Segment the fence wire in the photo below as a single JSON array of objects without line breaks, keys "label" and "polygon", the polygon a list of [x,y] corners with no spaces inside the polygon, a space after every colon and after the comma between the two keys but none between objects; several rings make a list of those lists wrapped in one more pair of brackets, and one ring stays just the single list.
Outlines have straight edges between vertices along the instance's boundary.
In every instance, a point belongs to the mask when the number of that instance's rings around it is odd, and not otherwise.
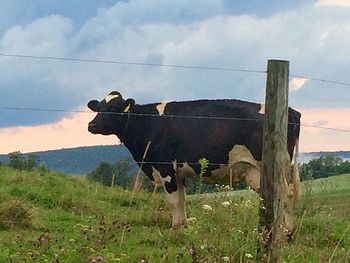
[{"label": "fence wire", "polygon": [[[47,60],[55,61],[72,62],[98,63],[103,64],[114,64],[134,66],[164,67],[168,68],[189,69],[198,70],[221,71],[226,71],[248,73],[254,73],[265,74],[268,72],[265,70],[246,69],[238,68],[207,66],[209,67],[203,66],[188,65],[170,64],[150,63],[130,61],[106,60],[99,59],[77,58],[62,57],[50,56],[44,56],[32,55],[18,54],[0,53],[0,57],[20,58],[24,59]],[[350,86],[350,82],[344,82],[338,81],[319,78],[311,76],[306,76],[289,74],[290,77],[301,78],[309,80],[314,81],[329,83],[344,86]]]},{"label": "fence wire", "polygon": [[[205,116],[183,115],[177,115],[165,114],[161,115],[157,114],[137,113],[131,113],[133,112],[126,113],[112,112],[106,111],[102,111],[97,113],[105,114],[125,116],[129,115],[131,116],[146,117],[170,118],[176,118],[199,119],[221,120],[242,121],[249,121],[262,122],[264,118],[245,118],[231,117],[209,116]],[[83,110],[75,110],[53,109],[38,108],[22,107],[8,107],[0,106],[0,110],[9,110],[28,111],[51,112],[75,113],[96,114],[96,112]],[[288,124],[296,125],[300,125],[301,127],[305,127],[321,129],[339,132],[350,133],[350,130],[345,129],[341,129],[330,127],[321,126],[305,123],[300,123],[288,122]]]}]

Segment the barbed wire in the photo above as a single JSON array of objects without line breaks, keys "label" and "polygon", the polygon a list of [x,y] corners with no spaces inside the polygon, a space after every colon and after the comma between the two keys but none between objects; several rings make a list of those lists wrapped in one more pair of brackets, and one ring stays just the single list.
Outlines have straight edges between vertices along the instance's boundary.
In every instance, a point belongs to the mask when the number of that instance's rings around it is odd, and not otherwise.
[{"label": "barbed wire", "polygon": [[[157,114],[141,113],[131,113],[133,112],[126,113],[103,111],[98,113],[124,116],[131,115],[129,116],[148,117],[156,117],[177,118],[200,119],[224,120],[241,121],[252,121],[261,122],[264,120],[261,118],[245,118],[231,117],[209,116],[183,115],[175,115],[165,114],[161,115]],[[53,109],[36,108],[24,107],[12,107],[0,106],[0,110],[9,110],[28,111],[51,112],[75,113],[96,114],[96,112],[83,110],[75,110]],[[288,122],[288,124],[296,125],[300,125],[302,127],[316,128],[321,129],[340,132],[350,133],[350,130],[315,125],[307,123],[300,123]]]}]

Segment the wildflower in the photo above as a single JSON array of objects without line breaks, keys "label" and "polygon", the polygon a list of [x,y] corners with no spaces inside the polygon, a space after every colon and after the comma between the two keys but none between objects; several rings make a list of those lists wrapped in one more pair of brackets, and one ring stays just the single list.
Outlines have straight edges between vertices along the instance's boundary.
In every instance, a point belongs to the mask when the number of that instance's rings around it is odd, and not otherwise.
[{"label": "wildflower", "polygon": [[207,246],[207,244],[204,244],[199,247],[202,249],[202,250],[206,248]]},{"label": "wildflower", "polygon": [[187,219],[187,223],[192,224],[190,223],[195,223],[197,221],[196,217],[191,217]]},{"label": "wildflower", "polygon": [[89,262],[93,263],[100,262],[104,261],[104,257],[102,256],[97,256],[95,257],[91,257],[91,261]]},{"label": "wildflower", "polygon": [[46,243],[50,241],[49,231],[47,230],[45,230],[44,233],[41,234],[37,239],[39,243]]},{"label": "wildflower", "polygon": [[181,258],[182,259],[183,258],[183,254],[182,253],[178,253],[176,256],[177,263],[178,261],[179,263]]},{"label": "wildflower", "polygon": [[247,258],[253,258],[253,255],[249,253],[246,253],[245,256]]},{"label": "wildflower", "polygon": [[280,227],[284,233],[288,234],[289,232],[289,230],[282,225],[280,225]]},{"label": "wildflower", "polygon": [[249,199],[244,202],[245,207],[249,208],[250,206],[251,208],[252,204],[251,199],[250,201]]},{"label": "wildflower", "polygon": [[223,190],[230,190],[230,186],[228,185],[222,185],[219,187]]},{"label": "wildflower", "polygon": [[207,205],[202,205],[202,209],[209,211],[212,211],[213,209],[211,206]]},{"label": "wildflower", "polygon": [[225,262],[229,262],[230,258],[226,256],[225,256],[221,258],[223,259],[222,260]]},{"label": "wildflower", "polygon": [[230,201],[224,201],[226,202],[222,202],[221,205],[225,207],[231,206],[229,205],[231,204]]},{"label": "wildflower", "polygon": [[189,253],[191,256],[195,256],[196,253],[194,244],[191,244],[190,248],[189,249]]}]

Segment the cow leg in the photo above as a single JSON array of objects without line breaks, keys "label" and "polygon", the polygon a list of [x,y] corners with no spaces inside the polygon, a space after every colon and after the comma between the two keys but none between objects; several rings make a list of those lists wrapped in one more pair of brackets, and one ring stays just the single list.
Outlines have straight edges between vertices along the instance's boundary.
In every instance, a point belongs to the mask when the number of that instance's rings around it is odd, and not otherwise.
[{"label": "cow leg", "polygon": [[253,166],[250,166],[244,174],[247,185],[256,192],[259,192],[260,186],[260,178],[261,174],[260,170]]},{"label": "cow leg", "polygon": [[[172,211],[172,227],[174,230],[181,229],[187,224],[185,194],[186,190],[183,182],[183,178],[177,172],[176,164],[174,164],[174,169],[164,169],[163,167],[159,167],[157,171],[154,167],[153,170],[153,177],[155,177],[155,173],[158,173],[158,177],[160,178],[165,191],[167,200],[171,207]],[[167,174],[167,177],[163,177],[159,174]]]},{"label": "cow leg", "polygon": [[294,207],[296,208],[300,208],[301,204],[301,185],[299,171],[298,159],[299,153],[299,141],[300,140],[296,139],[295,148],[294,162],[293,171],[293,185],[294,203]]},{"label": "cow leg", "polygon": [[168,201],[172,207],[172,229],[177,230],[177,229],[181,229],[186,226],[187,222],[186,210],[185,189],[185,187],[181,178],[177,178],[180,176],[176,176],[176,179],[177,191],[174,192],[170,194],[168,194],[167,193]]}]

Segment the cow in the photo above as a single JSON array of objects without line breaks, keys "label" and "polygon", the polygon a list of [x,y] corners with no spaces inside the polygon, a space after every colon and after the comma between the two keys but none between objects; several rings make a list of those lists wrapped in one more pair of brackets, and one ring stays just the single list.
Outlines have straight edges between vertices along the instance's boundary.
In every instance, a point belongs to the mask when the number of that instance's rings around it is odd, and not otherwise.
[{"label": "cow", "polygon": [[[163,102],[141,105],[136,104],[133,98],[124,99],[118,91],[112,91],[102,101],[92,100],[88,102],[88,107],[98,115],[88,124],[88,132],[95,134],[109,135],[114,134],[128,149],[144,173],[153,181],[161,181],[172,209],[172,229],[183,228],[187,222],[185,203],[185,179],[199,174],[202,169],[198,159],[205,158],[210,162],[203,176],[203,180],[210,184],[218,183],[227,184],[233,178],[243,178],[252,189],[259,192],[262,149],[264,105],[235,99],[205,100]],[[293,157],[294,148],[298,142],[300,127],[300,113],[293,109],[289,108],[288,113],[288,128],[287,149],[290,163]]]}]

